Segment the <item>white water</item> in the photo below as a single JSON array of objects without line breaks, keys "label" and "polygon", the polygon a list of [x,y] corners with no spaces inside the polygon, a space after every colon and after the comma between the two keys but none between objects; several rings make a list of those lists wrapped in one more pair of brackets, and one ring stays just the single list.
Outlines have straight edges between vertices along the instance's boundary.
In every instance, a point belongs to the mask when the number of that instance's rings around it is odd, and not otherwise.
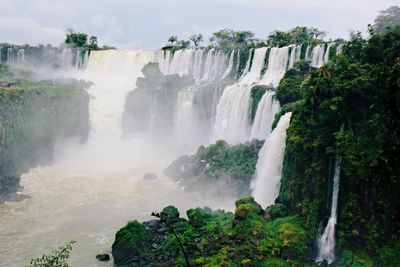
[{"label": "white water", "polygon": [[[219,139],[223,139],[232,144],[246,141],[249,137],[250,131],[250,123],[248,109],[249,111],[251,89],[253,84],[259,80],[264,65],[264,61],[267,50],[267,48],[260,48],[255,50],[252,64],[250,70],[246,72],[238,83],[225,88],[218,104],[216,116],[213,131],[212,141],[215,141]],[[248,60],[246,68],[251,65]]]},{"label": "white water", "polygon": [[194,151],[202,144],[200,136],[199,126],[193,113],[193,102],[194,92],[189,90],[188,90],[178,92],[177,108],[176,115],[176,134],[178,143],[181,148],[183,148],[182,152],[189,151]]},{"label": "white water", "polygon": [[287,113],[281,117],[276,127],[268,137],[265,142],[259,153],[259,158],[256,167],[255,177],[251,184],[252,194],[256,201],[264,207],[267,207],[275,203],[275,201],[279,194],[282,165],[286,141],[286,131],[289,126],[291,115],[291,113]]},{"label": "white water", "polygon": [[328,44],[320,44],[314,47],[312,51],[311,61],[310,65],[313,67],[319,68],[320,67],[327,63],[329,60],[329,55],[331,47],[335,44],[334,43],[330,43]]},{"label": "white water", "polygon": [[316,261],[317,262],[327,261],[328,264],[331,264],[335,259],[335,228],[337,220],[337,209],[339,189],[340,177],[340,170],[341,158],[336,156],[333,184],[331,211],[330,217],[327,225],[321,237],[318,241],[318,255]]},{"label": "white water", "polygon": [[275,93],[272,91],[267,91],[262,97],[258,105],[256,115],[251,130],[250,139],[254,139],[265,140],[270,133],[272,124],[274,120],[275,114],[280,110],[280,106],[279,101],[274,99]]},{"label": "white water", "polygon": [[277,87],[280,81],[283,77],[286,71],[288,66],[289,56],[289,47],[285,47],[279,48],[273,47],[275,48],[271,48],[270,54],[269,56],[268,67],[266,72],[262,78],[260,82],[261,84],[270,85],[275,88]]},{"label": "white water", "polygon": [[[30,197],[20,202],[0,204],[0,257],[2,266],[15,267],[27,265],[30,259],[49,252],[71,240],[77,241],[71,255],[71,266],[112,266],[112,263],[99,263],[94,256],[100,253],[109,253],[117,230],[133,219],[144,220],[151,219],[150,213],[171,204],[177,206],[183,215],[188,208],[199,206],[209,206],[215,208],[233,209],[234,199],[224,198],[218,200],[193,193],[189,194],[162,176],[162,170],[176,158],[177,151],[169,151],[145,138],[121,139],[120,123],[127,92],[135,88],[136,78],[140,76],[142,67],[149,62],[163,62],[162,69],[170,68],[167,56],[160,51],[122,51],[115,50],[93,52],[87,63],[87,69],[77,77],[92,80],[94,84],[88,91],[91,97],[89,109],[91,129],[89,141],[84,145],[63,142],[54,163],[50,166],[34,168],[22,176],[21,185],[25,188],[24,193]],[[190,122],[190,111],[191,99],[190,94],[181,93],[180,110],[178,111],[180,134],[185,136],[185,131],[193,130],[183,124]],[[141,178],[146,172],[153,172],[159,175],[159,179],[155,181],[146,181]],[[206,75],[212,77],[224,72],[226,67],[221,63],[222,67],[214,68]],[[208,61],[223,62],[225,56],[215,54],[215,58]],[[175,71],[180,72],[178,66]]]},{"label": "white water", "polygon": [[150,62],[155,62],[158,58],[158,53],[155,51],[134,51],[109,50],[105,51],[100,51],[92,52],[87,67],[82,76],[84,78],[94,82],[94,84],[88,91],[91,97],[89,112],[92,134],[110,135],[114,138],[119,137],[121,129],[121,120],[124,109],[126,95],[136,87],[136,78],[142,76],[141,71],[144,65]]},{"label": "white water", "polygon": [[[121,140],[120,123],[126,96],[130,90],[134,90],[136,78],[140,76],[142,67],[149,62],[158,62],[164,74],[192,75],[197,82],[215,80],[226,74],[231,65],[230,56],[214,50],[189,49],[173,55],[159,51],[94,51],[90,57],[85,56],[80,66],[87,64],[86,70],[77,77],[91,80],[96,84],[89,89],[91,134],[88,143],[82,146],[64,144],[52,166],[34,168],[22,176],[21,184],[30,198],[20,202],[0,204],[0,259],[4,266],[24,266],[30,259],[41,255],[71,240],[78,241],[72,252],[71,266],[105,266],[95,260],[94,255],[110,251],[115,232],[130,219],[148,220],[150,211],[158,211],[163,207],[170,204],[176,205],[182,212],[189,207],[206,206],[229,209],[233,208],[233,199],[213,199],[192,193],[188,194],[160,175],[163,168],[176,158],[177,151],[167,151],[146,138]],[[284,115],[275,130],[268,136],[273,117],[278,108],[270,92],[264,95],[257,110],[254,124],[251,130],[248,116],[250,89],[255,84],[268,84],[277,85],[293,58],[289,58],[289,49],[285,48],[271,48],[267,72],[261,77],[267,48],[256,49],[252,65],[249,58],[247,69],[237,84],[226,88],[218,105],[213,134],[232,143],[247,140],[252,135],[267,139],[256,172],[272,173],[275,181],[279,179],[285,141],[281,127],[286,129],[291,115]],[[187,90],[179,94],[177,101],[176,125],[179,138],[185,143],[194,144],[189,136],[205,129],[197,130],[193,117],[193,94]],[[156,172],[161,178],[156,181],[144,181],[141,176],[148,172]],[[253,185],[253,194],[265,188],[258,178]],[[62,60],[56,61],[68,64],[69,50],[65,50]],[[273,195],[279,191],[279,180],[274,187]],[[52,60],[50,52],[45,59]],[[10,50],[10,61],[14,57]],[[297,50],[293,57],[297,61]],[[19,59],[23,59],[21,51]]]}]

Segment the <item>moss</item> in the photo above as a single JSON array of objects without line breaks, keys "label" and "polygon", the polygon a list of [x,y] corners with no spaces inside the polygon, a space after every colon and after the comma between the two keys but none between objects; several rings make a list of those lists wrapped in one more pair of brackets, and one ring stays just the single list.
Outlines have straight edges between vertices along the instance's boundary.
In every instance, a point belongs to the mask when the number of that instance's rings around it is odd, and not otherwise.
[{"label": "moss", "polygon": [[269,90],[271,89],[267,86],[261,85],[257,85],[251,88],[250,99],[250,108],[249,112],[250,114],[250,118],[251,122],[253,122],[256,114],[258,105],[262,97],[267,90]]},{"label": "moss", "polygon": [[177,208],[173,206],[167,206],[169,207],[165,207],[160,214],[162,218],[168,222],[169,221],[173,221],[179,218],[179,212]]}]

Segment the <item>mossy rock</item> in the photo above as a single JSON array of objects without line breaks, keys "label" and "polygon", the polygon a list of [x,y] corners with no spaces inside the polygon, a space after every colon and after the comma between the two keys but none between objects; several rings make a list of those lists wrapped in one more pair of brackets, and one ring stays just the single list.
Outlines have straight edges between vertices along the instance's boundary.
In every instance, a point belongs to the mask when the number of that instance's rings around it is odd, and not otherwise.
[{"label": "mossy rock", "polygon": [[119,230],[116,234],[115,240],[112,246],[112,253],[115,265],[128,265],[134,262],[141,262],[149,260],[150,244],[149,242],[151,239],[144,225],[135,220],[130,222],[124,227]]}]

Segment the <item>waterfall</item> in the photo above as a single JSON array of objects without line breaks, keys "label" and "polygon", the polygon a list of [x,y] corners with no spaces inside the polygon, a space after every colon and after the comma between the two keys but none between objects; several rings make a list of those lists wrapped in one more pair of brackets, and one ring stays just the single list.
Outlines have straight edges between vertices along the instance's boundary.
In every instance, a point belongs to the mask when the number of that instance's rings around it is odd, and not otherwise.
[{"label": "waterfall", "polygon": [[271,128],[275,115],[279,111],[280,107],[279,102],[274,99],[275,93],[272,91],[267,91],[262,97],[258,105],[256,113],[251,131],[250,138],[253,139],[265,140],[268,136],[270,134]]},{"label": "waterfall", "polygon": [[302,45],[291,45],[289,46],[291,50],[290,54],[290,58],[288,66],[289,69],[293,67],[294,63],[300,60],[301,49]]},{"label": "waterfall", "polygon": [[259,80],[264,64],[267,48],[259,48],[254,51],[253,64],[249,63],[249,59],[246,65],[251,66],[250,70],[246,72],[238,83],[225,88],[218,104],[217,109],[216,117],[213,129],[212,141],[223,139],[230,143],[236,143],[248,140],[250,131],[249,110],[251,88],[253,83],[257,82]]},{"label": "waterfall", "polygon": [[235,50],[233,50],[230,55],[228,67],[223,76],[221,77],[223,78],[227,77],[232,71],[233,70],[234,58]]},{"label": "waterfall", "polygon": [[333,43],[329,43],[331,44],[328,44],[324,57],[324,64],[325,64],[329,61],[330,51],[331,47],[335,44]]},{"label": "waterfall", "polygon": [[327,225],[321,237],[318,241],[318,254],[316,262],[321,262],[326,260],[329,265],[335,260],[335,227],[337,220],[337,210],[338,198],[340,179],[340,170],[341,158],[337,155],[335,162],[335,166],[333,184],[331,211],[330,217]]},{"label": "waterfall", "polygon": [[311,66],[319,68],[320,67],[325,63],[324,60],[325,54],[324,52],[325,44],[318,44],[318,45],[314,47],[312,51],[311,62]]},{"label": "waterfall", "polygon": [[342,51],[343,46],[344,45],[340,44],[336,47],[336,55],[339,55]]},{"label": "waterfall", "polygon": [[250,49],[249,51],[249,55],[245,66],[244,70],[242,74],[242,78],[243,77],[250,71],[252,56],[252,54],[254,49]]},{"label": "waterfall", "polygon": [[289,57],[289,47],[284,47],[280,48],[274,47],[273,49],[272,47],[269,57],[269,62],[267,70],[262,79],[259,83],[267,85],[272,85],[273,87],[277,87],[280,81],[283,77],[286,71],[288,65]]},{"label": "waterfall", "polygon": [[262,47],[264,48],[259,48],[255,50],[253,60],[251,65],[251,69],[245,74],[239,83],[242,84],[250,84],[256,82],[260,79],[262,68],[263,70],[265,58],[268,48],[266,47]]},{"label": "waterfall", "polygon": [[[221,51],[217,51],[214,49],[210,49],[204,57],[205,51],[204,49],[182,49],[177,51],[172,55],[168,50],[165,55],[159,57],[158,62],[160,66],[160,70],[165,74],[177,74],[181,76],[186,75],[190,75],[197,81],[210,81],[223,77],[224,74],[228,72],[229,68],[232,68],[230,59],[228,64],[228,56]],[[230,58],[232,58],[231,54]]]},{"label": "waterfall", "polygon": [[20,62],[24,62],[25,60],[25,50],[23,49],[19,49],[17,53],[17,60]]},{"label": "waterfall", "polygon": [[268,137],[260,151],[256,167],[255,177],[251,184],[252,194],[256,201],[265,207],[274,204],[275,201],[279,194],[282,166],[286,141],[286,131],[290,123],[291,113],[286,113],[281,117],[277,126]]},{"label": "waterfall", "polygon": [[121,129],[120,125],[126,97],[127,93],[135,88],[136,79],[142,75],[141,71],[144,65],[151,62],[157,62],[160,55],[159,51],[132,51],[110,50],[104,51],[93,51],[90,56],[86,69],[82,75],[83,78],[93,81],[94,85],[90,87],[88,91],[91,97],[89,111],[91,130],[91,135],[114,135],[119,136]]},{"label": "waterfall", "polygon": [[311,45],[307,45],[304,58],[305,61],[310,61],[311,59],[310,55]]},{"label": "waterfall", "polygon": [[194,92],[189,90],[185,90],[178,93],[177,105],[176,118],[175,120],[177,125],[175,129],[177,130],[176,136],[180,145],[185,148],[188,147],[193,148],[197,148],[201,143],[197,142],[200,141],[197,137],[197,132],[198,126],[194,117],[192,106],[193,104]]}]

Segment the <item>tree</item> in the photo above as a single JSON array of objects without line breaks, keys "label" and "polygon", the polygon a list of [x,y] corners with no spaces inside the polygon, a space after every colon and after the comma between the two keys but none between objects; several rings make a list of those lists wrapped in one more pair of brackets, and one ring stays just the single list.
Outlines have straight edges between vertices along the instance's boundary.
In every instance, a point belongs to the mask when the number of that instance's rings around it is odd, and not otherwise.
[{"label": "tree", "polygon": [[378,16],[375,20],[374,28],[377,32],[382,33],[388,32],[390,29],[394,29],[395,27],[400,26],[400,7],[396,6],[392,6],[382,11],[380,11]]},{"label": "tree", "polygon": [[70,256],[70,252],[72,249],[72,245],[77,242],[73,241],[69,241],[65,246],[61,247],[60,246],[58,250],[53,250],[52,254],[46,255],[44,255],[38,258],[34,259],[32,259],[29,266],[26,267],[68,267],[68,265],[67,260],[68,260]]},{"label": "tree", "polygon": [[177,36],[170,36],[168,40],[169,43],[173,45],[173,44],[177,42],[178,38],[177,40]]},{"label": "tree", "polygon": [[89,44],[92,45],[96,45],[97,47],[98,41],[98,40],[96,36],[91,36],[89,39]]},{"label": "tree", "polygon": [[312,27],[308,29],[309,35],[311,38],[315,39],[322,38],[326,36],[326,32],[313,27]]},{"label": "tree", "polygon": [[74,32],[72,29],[67,29],[67,33],[65,41],[66,44],[73,47],[83,47],[87,44],[88,40],[88,35],[85,33]]},{"label": "tree", "polygon": [[202,34],[193,34],[189,36],[189,40],[192,41],[195,47],[198,47],[200,43],[204,40],[204,38]]},{"label": "tree", "polygon": [[240,48],[245,46],[254,44],[255,39],[254,37],[254,33],[249,31],[235,31],[231,29],[223,29],[219,31],[214,33],[210,39],[210,42],[215,46],[223,50],[228,50]]},{"label": "tree", "polygon": [[325,32],[313,27],[309,28],[305,27],[298,27],[300,26],[294,28],[287,32],[279,31],[274,31],[268,36],[267,41],[268,44],[274,46],[286,46],[295,43],[313,43],[317,41],[321,41],[321,40],[326,34]]}]

